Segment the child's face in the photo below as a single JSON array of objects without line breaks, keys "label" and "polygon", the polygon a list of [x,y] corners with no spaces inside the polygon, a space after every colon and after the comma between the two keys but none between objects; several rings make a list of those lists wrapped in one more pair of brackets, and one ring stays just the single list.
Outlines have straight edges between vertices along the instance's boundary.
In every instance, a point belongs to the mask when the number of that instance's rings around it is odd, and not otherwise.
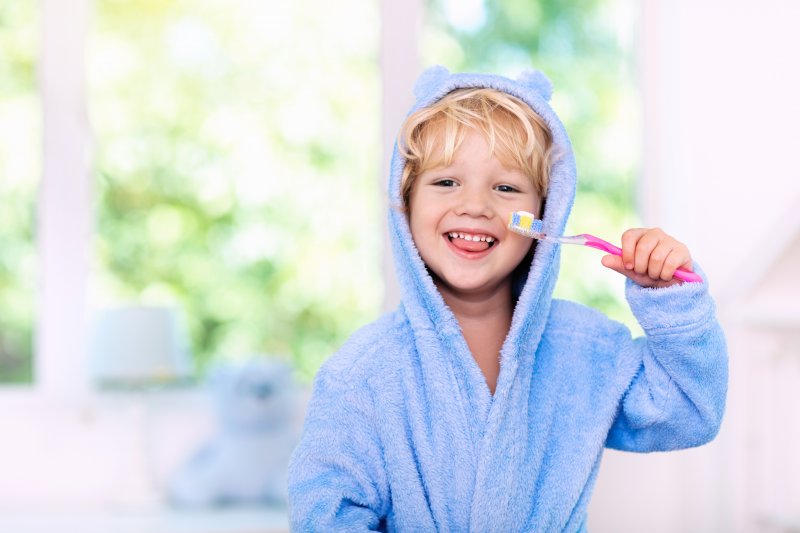
[{"label": "child's face", "polygon": [[470,131],[456,153],[450,166],[430,169],[417,177],[410,194],[409,205],[411,234],[422,258],[439,280],[440,289],[462,297],[484,294],[511,285],[511,274],[530,250],[533,241],[506,229],[510,212],[521,210],[532,212],[538,216],[541,200],[529,178],[520,170],[507,168],[491,153],[487,142],[481,133]]}]

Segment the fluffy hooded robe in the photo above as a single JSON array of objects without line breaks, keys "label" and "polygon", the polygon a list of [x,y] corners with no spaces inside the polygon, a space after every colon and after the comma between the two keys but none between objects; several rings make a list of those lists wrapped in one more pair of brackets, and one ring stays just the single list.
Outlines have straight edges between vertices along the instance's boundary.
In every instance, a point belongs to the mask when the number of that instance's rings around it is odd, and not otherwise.
[{"label": "fluffy hooded robe", "polygon": [[[660,289],[642,288],[627,280],[626,297],[646,336],[634,339],[627,328],[591,308],[551,298],[559,263],[559,246],[539,241],[528,271],[519,284],[511,328],[500,352],[500,372],[493,396],[462,335],[458,322],[442,298],[415,247],[405,213],[390,208],[389,227],[403,300],[397,310],[360,330],[318,371],[301,441],[294,452],[289,471],[289,504],[293,531],[376,531],[573,532],[586,530],[587,509],[604,447],[640,452],[686,448],[706,443],[717,434],[724,408],[727,384],[727,353],[706,283],[686,283]],[[549,105],[551,83],[538,71],[525,72],[516,80],[484,74],[452,74],[440,66],[425,71],[415,86],[415,110],[429,105],[459,87],[490,87],[510,94],[529,104],[549,125],[559,157],[553,165],[543,218],[545,233],[562,234],[574,198],[576,182],[574,158],[566,132]],[[391,205],[402,205],[400,182],[404,161],[395,147],[389,184]]]}]

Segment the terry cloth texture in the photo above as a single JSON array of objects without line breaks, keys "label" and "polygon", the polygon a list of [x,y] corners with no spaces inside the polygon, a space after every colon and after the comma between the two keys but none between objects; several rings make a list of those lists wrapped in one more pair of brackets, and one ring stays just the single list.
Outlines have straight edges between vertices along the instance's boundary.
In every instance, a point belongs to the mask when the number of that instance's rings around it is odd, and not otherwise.
[{"label": "terry cloth texture", "polygon": [[[727,357],[724,336],[718,324],[706,281],[650,290],[628,283],[627,298],[647,336],[633,340],[628,329],[591,308],[551,298],[559,266],[559,246],[539,241],[515,308],[511,328],[501,351],[501,369],[493,396],[461,333],[458,322],[438,292],[415,247],[405,214],[392,208],[389,215],[390,234],[403,299],[398,309],[359,331],[318,371],[301,441],[293,455],[289,473],[290,514],[293,531],[319,531],[584,532],[588,505],[604,447],[641,452],[686,448],[706,443],[717,434],[724,408],[727,384]],[[548,124],[560,156],[553,166],[543,221],[545,233],[562,234],[575,196],[576,174],[573,153],[564,128],[548,104],[552,86],[541,72],[527,72],[515,80],[485,74],[452,74],[440,66],[425,71],[415,86],[416,109],[429,105],[457,88],[490,87],[516,96],[532,107]],[[395,146],[389,184],[391,205],[401,205],[400,179],[404,163]]]}]

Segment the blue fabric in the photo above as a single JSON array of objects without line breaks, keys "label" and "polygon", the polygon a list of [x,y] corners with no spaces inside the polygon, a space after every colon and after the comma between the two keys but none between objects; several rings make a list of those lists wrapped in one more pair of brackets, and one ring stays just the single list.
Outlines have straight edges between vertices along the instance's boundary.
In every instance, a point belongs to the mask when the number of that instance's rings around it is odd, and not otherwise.
[{"label": "blue fabric", "polygon": [[[539,242],[515,309],[511,329],[501,351],[501,369],[493,397],[461,333],[456,319],[444,302],[416,250],[403,212],[391,209],[388,221],[402,297],[400,308],[359,331],[318,371],[302,437],[289,466],[290,520],[294,531],[416,531],[535,532],[585,531],[586,510],[605,447],[642,452],[678,449],[704,444],[716,436],[724,408],[727,383],[727,358],[724,337],[716,319],[706,283],[689,283],[662,289],[645,289],[628,282],[626,295],[647,337],[633,340],[628,329],[590,308],[551,297],[559,266],[559,246]],[[439,66],[424,72],[415,88],[416,108],[428,105],[458,87],[492,87],[525,100],[549,124],[559,156],[553,167],[543,222],[545,233],[562,234],[575,194],[576,172],[571,146],[563,126],[549,106],[550,82],[539,72],[526,72],[517,80],[482,74],[451,74]],[[394,150],[389,187],[391,204],[401,205],[400,180],[404,160]]]}]

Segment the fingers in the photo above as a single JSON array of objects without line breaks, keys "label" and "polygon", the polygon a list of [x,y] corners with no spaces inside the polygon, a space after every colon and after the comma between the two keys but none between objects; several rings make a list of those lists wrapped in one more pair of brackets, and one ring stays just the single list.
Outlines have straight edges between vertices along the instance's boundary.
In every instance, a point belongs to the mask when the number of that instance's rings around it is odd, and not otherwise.
[{"label": "fingers", "polygon": [[663,239],[658,241],[655,247],[650,254],[649,261],[647,267],[647,274],[652,279],[662,279],[668,282],[672,277],[671,272],[669,277],[665,277],[664,268],[665,263],[668,257],[672,255],[673,250],[671,246],[671,242]]},{"label": "fingers", "polygon": [[603,258],[603,264],[629,277],[640,285],[651,286],[663,286],[659,283],[650,283],[649,279],[655,282],[670,282],[678,268],[691,269],[692,263],[688,248],[659,228],[634,228],[626,231],[622,236],[622,256],[619,261]]},{"label": "fingers", "polygon": [[692,271],[692,262],[687,248],[685,250],[685,255],[682,253],[671,253],[665,261],[661,274],[661,279],[670,280],[674,275],[675,271],[682,267],[685,270]]},{"label": "fingers", "polygon": [[634,253],[634,271],[640,274],[647,274],[650,268],[651,256],[653,252],[658,245],[660,240],[660,236],[657,230],[647,230],[638,240]]},{"label": "fingers", "polygon": [[643,228],[633,228],[624,232],[621,240],[622,256],[622,260],[625,267],[630,270],[634,270],[634,255],[637,243],[641,237],[647,230]]},{"label": "fingers", "polygon": [[625,268],[621,258],[614,255],[606,255],[601,259],[601,263],[606,267],[615,271],[629,278],[635,283],[643,287],[664,287],[672,285],[679,282],[678,280],[666,281],[651,279],[647,274],[637,274],[634,270]]}]

